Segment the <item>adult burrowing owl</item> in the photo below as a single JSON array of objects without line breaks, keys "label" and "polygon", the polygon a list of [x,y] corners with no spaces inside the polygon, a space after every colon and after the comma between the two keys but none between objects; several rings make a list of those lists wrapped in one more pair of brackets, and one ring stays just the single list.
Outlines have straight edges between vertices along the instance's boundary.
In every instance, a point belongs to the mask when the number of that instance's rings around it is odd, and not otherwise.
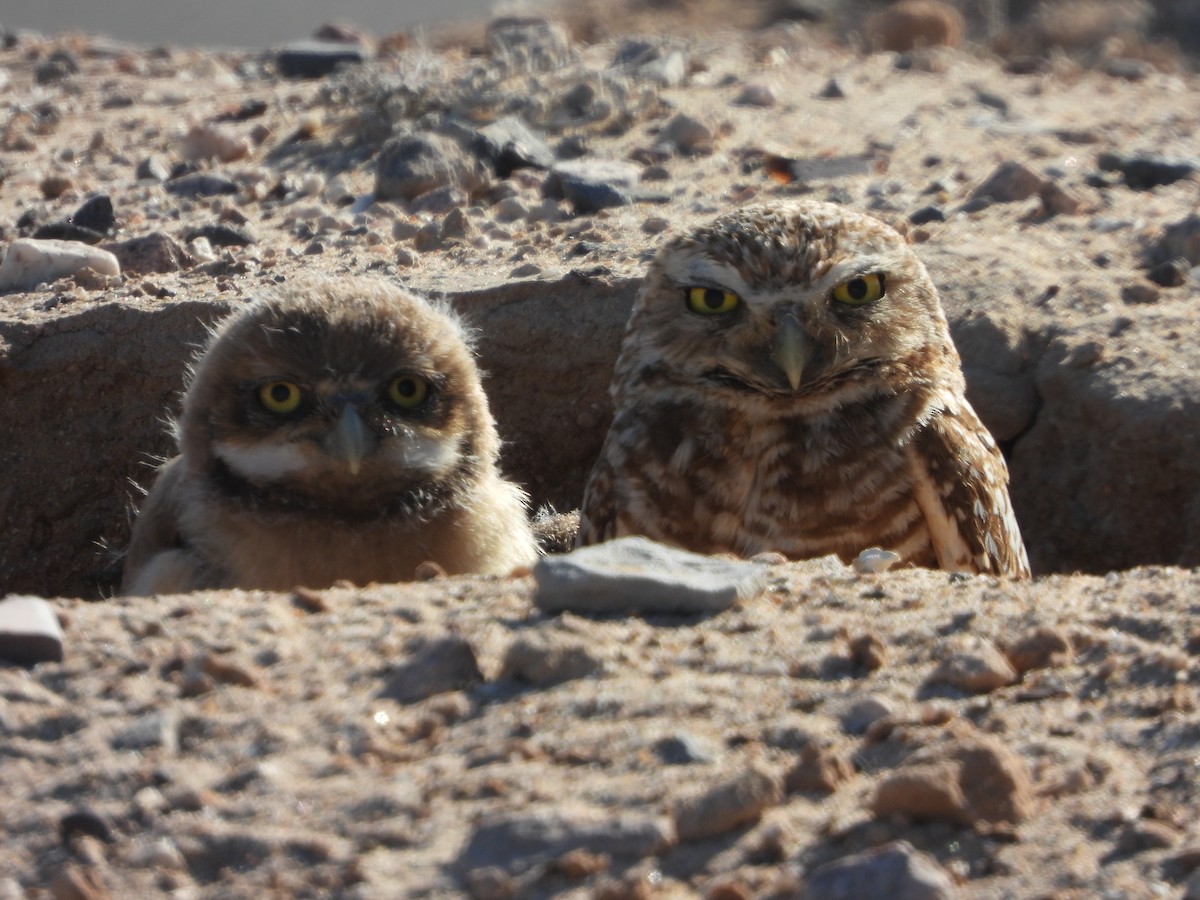
[{"label": "adult burrowing owl", "polygon": [[579,544],[636,533],[699,552],[730,552],[743,556],[774,550],[796,559],[835,553],[847,562],[869,546],[894,550],[906,564],[1025,577],[1029,566],[1007,491],[1008,471],[998,448],[964,396],[964,380],[938,296],[923,265],[894,230],[873,218],[821,202],[743,208],[664,245],[652,264],[630,317],[612,386],[615,416],[585,491]]},{"label": "adult burrowing owl", "polygon": [[501,478],[497,468],[499,441],[464,330],[452,314],[380,280],[348,279],[306,282],[270,292],[220,323],[194,368],[175,430],[180,453],[163,466],[136,522],[125,562],[124,593],[146,594],[224,587],[288,589],[298,585],[321,587],[342,579],[357,582],[411,580],[418,565],[431,560],[448,572],[504,573],[536,557],[523,491]]}]

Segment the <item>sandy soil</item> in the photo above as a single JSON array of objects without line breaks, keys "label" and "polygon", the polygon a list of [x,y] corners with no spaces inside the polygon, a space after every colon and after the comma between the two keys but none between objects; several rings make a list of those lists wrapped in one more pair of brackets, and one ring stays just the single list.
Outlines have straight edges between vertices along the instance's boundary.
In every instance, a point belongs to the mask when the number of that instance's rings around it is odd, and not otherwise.
[{"label": "sandy soil", "polygon": [[[861,53],[830,29],[799,25],[738,32],[682,32],[654,45],[682,55],[683,81],[664,85],[610,65],[624,38],[590,22],[551,70],[502,69],[477,28],[426,46],[386,46],[365,71],[306,81],[277,78],[270,59],[250,54],[127,47],[84,35],[22,36],[0,54],[7,125],[0,139],[0,235],[6,242],[68,215],[96,191],[111,195],[117,220],[104,245],[162,230],[193,259],[110,279],[90,273],[0,297],[0,384],[7,394],[0,455],[13,480],[0,486],[0,587],[52,596],[65,626],[65,662],[0,670],[0,897],[841,897],[825,864],[900,840],[910,897],[1199,897],[1197,571],[1147,563],[1200,563],[1200,536],[1192,485],[1197,278],[1166,287],[1148,279],[1168,230],[1197,209],[1196,178],[1136,191],[1097,165],[1101,152],[1189,156],[1200,132],[1196,75],[1167,57],[1127,78],[1120,45],[1077,57],[1053,54],[1030,75],[975,47],[898,56]],[[144,456],[94,435],[115,427],[142,453],[169,453],[161,427],[187,360],[179,342],[263,284],[307,270],[375,272],[454,300],[504,330],[524,300],[570,302],[573,283],[608,317],[586,359],[597,378],[569,418],[550,401],[537,421],[514,425],[528,400],[503,393],[543,377],[535,359],[557,322],[541,322],[488,366],[502,432],[516,435],[508,462],[538,500],[571,497],[587,468],[519,435],[542,433],[584,455],[604,430],[603,373],[641,267],[665,234],[741,202],[802,194],[835,198],[905,226],[942,292],[981,413],[1010,453],[1017,507],[1039,578],[1024,584],[915,571],[863,576],[806,563],[772,566],[768,591],[709,617],[547,615],[536,610],[533,578],[460,579],[277,595],[237,592],[116,600],[94,541],[119,549],[127,532],[125,478],[145,476]],[[446,110],[475,125],[519,112],[554,146],[573,138],[587,159],[635,160],[645,198],[588,214],[543,196],[545,174],[528,168],[463,195],[369,204],[378,150],[393,126],[426,123]],[[196,169],[232,178],[236,194],[184,200],[135,172],[152,155],[169,167],[198,154],[185,137],[194,123],[245,143],[245,155],[223,162],[199,151]],[[867,159],[864,172],[781,183],[765,174],[773,158],[810,161],[845,155]],[[1153,392],[1166,427],[1089,406],[1071,391],[1098,384],[1117,399]],[[1040,186],[1026,196],[972,204],[977,188],[1005,161],[1036,170]],[[207,250],[188,234],[215,221],[252,232],[253,243]],[[37,73],[56,51],[70,55],[80,71],[45,81]],[[1118,457],[1127,433],[1155,483]],[[746,105],[742,91],[757,84],[775,96],[770,106]],[[880,868],[855,857],[852,870],[879,889]],[[909,217],[930,205],[946,218],[917,225]],[[554,306],[566,331],[587,320]],[[147,331],[169,321],[173,330],[157,345]]]}]

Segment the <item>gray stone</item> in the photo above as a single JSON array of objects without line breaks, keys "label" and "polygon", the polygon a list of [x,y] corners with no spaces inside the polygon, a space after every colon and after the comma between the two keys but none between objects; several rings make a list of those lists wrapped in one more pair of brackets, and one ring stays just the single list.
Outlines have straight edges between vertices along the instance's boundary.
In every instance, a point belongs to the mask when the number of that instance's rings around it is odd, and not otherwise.
[{"label": "gray stone", "polygon": [[408,657],[389,674],[379,696],[403,703],[415,703],[437,694],[466,688],[483,680],[473,648],[467,640],[456,634],[435,638],[424,637],[416,639],[408,648]]},{"label": "gray stone", "polygon": [[115,226],[115,216],[111,198],[105,194],[98,194],[88,198],[72,213],[68,220],[73,225],[103,234],[107,233]]},{"label": "gray stone", "polygon": [[682,52],[670,49],[658,43],[639,39],[625,40],[618,48],[613,59],[612,66],[619,68],[637,80],[648,81],[663,87],[677,87],[683,84],[687,76],[687,61]]},{"label": "gray stone", "polygon": [[368,57],[366,52],[361,46],[341,41],[327,41],[305,40],[287,44],[275,52],[275,61],[280,74],[289,78],[320,78],[329,75],[340,66],[365,62]]},{"label": "gray stone", "polygon": [[694,554],[636,536],[621,538],[561,555],[544,557],[533,567],[536,584],[534,604],[547,612],[620,613],[627,612],[689,614],[717,613],[764,592],[768,582],[767,566]]},{"label": "gray stone", "polygon": [[142,751],[160,746],[167,754],[174,754],[178,751],[179,741],[179,715],[175,709],[171,708],[145,714],[114,736],[110,741],[114,750]]},{"label": "gray stone", "polygon": [[1160,186],[1167,185],[1188,177],[1200,166],[1195,160],[1179,159],[1150,154],[1123,155],[1115,152],[1101,152],[1097,158],[1098,167],[1104,171],[1116,171],[1121,173],[1127,187],[1136,190],[1147,190]]},{"label": "gray stone", "polygon": [[759,82],[752,82],[745,85],[733,101],[735,105],[763,108],[775,107],[778,101],[776,92],[770,85]]},{"label": "gray stone", "polygon": [[693,155],[700,152],[712,151],[713,131],[709,126],[689,115],[681,113],[673,117],[662,130],[660,137],[674,145],[683,155]]},{"label": "gray stone", "polygon": [[683,765],[713,762],[717,757],[717,753],[712,746],[688,733],[681,733],[661,738],[653,744],[653,750],[658,759],[667,765]]},{"label": "gray stone", "polygon": [[460,187],[469,194],[476,192],[487,183],[487,176],[479,160],[464,151],[460,143],[451,137],[431,132],[421,132],[400,136],[389,140],[380,152],[376,165],[375,195],[379,200],[397,199],[410,200],[435,189],[450,186]]},{"label": "gray stone", "polygon": [[414,214],[424,212],[436,215],[444,215],[467,204],[469,199],[465,191],[456,186],[446,186],[429,191],[414,198],[409,205],[410,212]]},{"label": "gray stone", "polygon": [[41,662],[62,662],[64,636],[56,614],[48,602],[40,597],[15,595],[9,595],[0,601],[0,661],[26,666],[31,666]]},{"label": "gray stone", "polygon": [[257,242],[257,236],[247,227],[240,227],[225,223],[218,222],[208,224],[190,229],[185,233],[184,239],[188,242],[201,238],[207,239],[212,246],[230,247],[237,246],[246,246]]},{"label": "gray stone", "polygon": [[577,213],[584,214],[595,212],[605,208],[628,205],[633,202],[641,171],[636,165],[616,160],[593,159],[559,162],[552,168],[543,185],[544,196],[554,199],[567,199],[573,204]]},{"label": "gray stone", "polygon": [[807,874],[800,897],[804,900],[857,900],[886,897],[890,900],[951,900],[957,895],[952,878],[932,857],[916,850],[906,841],[897,841],[827,863]]},{"label": "gray stone", "polygon": [[146,235],[129,239],[118,243],[107,244],[102,247],[112,253],[117,259],[122,271],[140,274],[157,274],[181,271],[194,265],[196,261],[184,247],[164,232],[157,231]]},{"label": "gray stone", "polygon": [[653,855],[670,846],[674,840],[670,822],[658,816],[632,814],[615,815],[587,810],[567,811],[557,809],[488,819],[477,826],[458,859],[458,865],[466,872],[493,865],[510,872],[522,871],[557,858],[572,850],[585,849],[592,853],[603,853],[619,859],[638,859]]},{"label": "gray stone", "polygon": [[1021,163],[1014,161],[1007,161],[998,166],[989,176],[972,194],[972,198],[988,198],[995,202],[1015,202],[1027,199],[1038,194],[1043,184],[1043,178]]},{"label": "gray stone", "polygon": [[165,182],[171,177],[170,165],[160,156],[151,156],[142,160],[138,165],[135,171],[135,176],[139,181],[144,180],[158,182]]},{"label": "gray stone", "polygon": [[538,70],[556,69],[566,64],[570,59],[570,41],[566,29],[560,24],[538,17],[507,16],[496,18],[488,24],[486,36],[489,48],[494,55],[517,67]]},{"label": "gray stone", "polygon": [[498,177],[506,178],[518,169],[527,168],[548,169],[555,163],[555,154],[542,138],[533,132],[521,118],[508,116],[500,119],[478,130],[475,148],[477,153],[491,166]]},{"label": "gray stone", "polygon": [[1183,220],[1166,226],[1162,238],[1150,249],[1147,262],[1168,262],[1182,258],[1193,266],[1200,265],[1200,214],[1193,213]]},{"label": "gray stone", "polygon": [[201,172],[193,172],[167,181],[164,185],[165,190],[175,196],[186,198],[194,198],[235,194],[240,190],[237,183],[225,177]]},{"label": "gray stone", "polygon": [[855,699],[839,716],[843,730],[848,734],[856,735],[865,734],[872,724],[893,713],[893,706],[886,698],[872,695]]}]

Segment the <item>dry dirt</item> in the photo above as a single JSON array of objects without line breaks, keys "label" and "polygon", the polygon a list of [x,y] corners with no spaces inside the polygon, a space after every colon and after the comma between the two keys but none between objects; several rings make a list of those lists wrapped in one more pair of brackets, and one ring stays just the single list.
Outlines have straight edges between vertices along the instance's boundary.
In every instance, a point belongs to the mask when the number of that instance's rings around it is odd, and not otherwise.
[{"label": "dry dirt", "polygon": [[[1101,165],[1103,153],[1197,161],[1200,85],[1187,60],[1125,34],[1017,64],[980,48],[865,54],[844,22],[728,31],[681,29],[648,40],[651,69],[636,69],[620,21],[577,18],[544,49],[545,70],[468,26],[431,42],[388,40],[364,69],[306,81],[278,78],[270,54],[128,47],[87,35],[18,35],[0,50],[0,241],[65,218],[96,192],[111,196],[117,219],[103,246],[162,231],[184,255],[127,265],[117,279],[85,273],[0,300],[0,590],[52,596],[65,626],[65,662],[0,670],[0,898],[176,896],[773,897],[837,897],[820,865],[901,839],[938,866],[912,897],[1200,897],[1198,673],[1200,566],[1200,388],[1197,176],[1145,188]],[[575,504],[610,412],[604,390],[641,268],[665,235],[737,204],[800,195],[835,199],[906,227],[943,295],[977,408],[1009,454],[1014,498],[1038,578],[1025,584],[921,572],[853,576],[803,564],[773,566],[769,591],[713,617],[542,615],[532,603],[533,579],[459,579],[287,595],[233,592],[131,600],[111,598],[136,489],[170,445],[163,428],[204,325],[269,283],[309,271],[375,273],[452,301],[475,323],[509,473],[562,510]],[[437,195],[369,204],[380,147],[392,131],[475,127],[517,113],[560,154],[631,162],[641,179],[634,203],[587,212],[544,196],[545,171],[459,180]],[[186,200],[134,172],[145,159],[182,163],[197,123],[244,143],[245,157],[192,163],[236,183],[236,194]],[[254,243],[205,251],[189,233],[214,222],[249,231]],[[981,202],[977,190],[1005,162],[1033,172],[1032,194],[1010,184]],[[697,4],[645,3],[627,27],[646,30]],[[861,158],[859,173],[823,175],[820,168],[839,155]],[[751,85],[774,93],[768,107],[739,102]],[[56,52],[70,57],[79,71],[46,75]],[[914,225],[910,216],[932,205],[945,218]],[[785,184],[767,175],[771,168],[811,173]],[[1174,279],[1155,267],[1182,258]]]}]

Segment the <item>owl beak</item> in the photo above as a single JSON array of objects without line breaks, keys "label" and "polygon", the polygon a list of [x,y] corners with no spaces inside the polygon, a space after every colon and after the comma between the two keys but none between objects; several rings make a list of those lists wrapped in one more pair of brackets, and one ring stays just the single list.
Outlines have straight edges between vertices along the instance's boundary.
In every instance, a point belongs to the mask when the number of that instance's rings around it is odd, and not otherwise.
[{"label": "owl beak", "polygon": [[361,469],[362,461],[374,448],[376,442],[373,434],[367,427],[353,405],[347,404],[343,408],[333,429],[329,432],[325,442],[325,448],[331,455],[346,462],[351,474],[356,476]]},{"label": "owl beak", "polygon": [[792,311],[783,315],[778,322],[772,343],[772,358],[784,373],[793,391],[799,389],[807,357],[807,340],[797,317]]}]

